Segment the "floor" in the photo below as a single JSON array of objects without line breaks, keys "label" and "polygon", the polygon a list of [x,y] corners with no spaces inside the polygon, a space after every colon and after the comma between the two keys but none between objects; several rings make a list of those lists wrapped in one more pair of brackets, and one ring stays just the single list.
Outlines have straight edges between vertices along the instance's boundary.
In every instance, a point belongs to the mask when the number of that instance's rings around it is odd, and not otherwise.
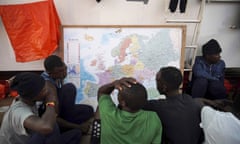
[{"label": "floor", "polygon": [[84,135],[86,136],[82,136],[82,138],[79,144],[90,144],[90,135]]},{"label": "floor", "polygon": [[94,119],[95,118],[90,118],[92,119],[88,120],[90,124],[90,126],[89,130],[87,134],[82,136],[82,138],[80,142],[80,144],[90,144],[90,140],[92,131],[92,123]]}]

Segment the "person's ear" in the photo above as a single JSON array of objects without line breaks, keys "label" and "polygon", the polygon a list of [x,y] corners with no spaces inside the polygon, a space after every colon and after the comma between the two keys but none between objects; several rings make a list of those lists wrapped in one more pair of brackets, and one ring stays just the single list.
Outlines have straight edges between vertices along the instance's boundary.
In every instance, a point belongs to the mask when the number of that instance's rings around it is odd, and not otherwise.
[{"label": "person's ear", "polygon": [[163,84],[162,86],[162,90],[165,92],[169,91],[168,90],[168,89],[167,85]]},{"label": "person's ear", "polygon": [[127,106],[125,101],[121,99],[119,102],[119,103],[121,106],[122,107],[126,107]]},{"label": "person's ear", "polygon": [[46,71],[46,73],[50,75],[52,73],[50,71]]}]

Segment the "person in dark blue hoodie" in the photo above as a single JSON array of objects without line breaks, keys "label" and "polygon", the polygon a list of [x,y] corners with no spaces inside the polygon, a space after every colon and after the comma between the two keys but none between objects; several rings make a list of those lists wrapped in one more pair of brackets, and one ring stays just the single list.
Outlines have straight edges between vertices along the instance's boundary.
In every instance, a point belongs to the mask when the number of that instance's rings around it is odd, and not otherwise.
[{"label": "person in dark blue hoodie", "polygon": [[224,77],[225,63],[221,58],[220,54],[222,50],[219,44],[215,39],[212,39],[202,46],[202,56],[197,56],[194,63],[192,71],[193,72],[192,83],[191,93],[192,97],[196,98],[197,97],[201,97],[209,99],[223,99],[227,97],[226,90],[224,86]]}]

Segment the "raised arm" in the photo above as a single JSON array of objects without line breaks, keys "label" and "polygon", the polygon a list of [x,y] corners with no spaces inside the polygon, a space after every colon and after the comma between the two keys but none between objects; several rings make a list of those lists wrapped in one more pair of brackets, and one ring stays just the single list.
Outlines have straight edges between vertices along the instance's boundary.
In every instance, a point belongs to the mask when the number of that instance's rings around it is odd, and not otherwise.
[{"label": "raised arm", "polygon": [[26,128],[42,134],[48,134],[52,132],[56,123],[57,110],[58,104],[56,88],[50,82],[46,81],[46,86],[45,84],[46,91],[42,91],[41,94],[46,96],[45,100],[46,102],[46,109],[42,116],[40,117],[36,115],[32,115],[25,119],[24,122],[24,127]]},{"label": "raised arm", "polygon": [[137,81],[135,80],[137,79],[124,77],[118,80],[116,80],[110,83],[104,85],[99,88],[98,93],[98,101],[101,95],[102,96],[103,94],[110,95],[113,91],[115,89],[122,90],[122,87],[126,86],[127,87],[131,87],[132,84],[136,84]]}]

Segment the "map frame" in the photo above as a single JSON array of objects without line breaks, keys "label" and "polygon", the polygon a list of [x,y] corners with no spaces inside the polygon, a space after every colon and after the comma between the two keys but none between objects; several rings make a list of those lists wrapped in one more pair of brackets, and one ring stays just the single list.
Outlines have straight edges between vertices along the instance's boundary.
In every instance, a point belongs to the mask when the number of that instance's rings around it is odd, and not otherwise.
[{"label": "map frame", "polygon": [[[116,29],[116,33],[119,32],[123,31],[126,29],[143,29],[147,31],[149,30],[156,29],[168,29],[174,32],[174,31],[179,34],[179,29],[181,32],[181,46],[179,47],[180,51],[180,58],[178,62],[179,62],[179,67],[183,74],[184,68],[185,49],[186,39],[186,25],[63,25],[62,28],[62,39],[58,53],[58,54],[65,62],[67,66],[71,68],[73,67],[72,63],[76,63],[79,59],[80,62],[80,48],[75,52],[70,52],[70,55],[72,56],[66,56],[66,52],[68,48],[68,50],[72,47],[81,47],[74,43],[69,44],[66,40],[67,35],[71,35],[72,34],[68,34],[67,31],[69,29],[76,29],[75,33],[76,31],[80,29],[82,30],[93,29],[107,29],[105,30],[112,29]],[[96,101],[93,103],[84,101],[83,103],[90,104],[89,103],[95,107],[96,107]],[[91,39],[91,37],[89,36],[81,36],[87,39]],[[82,103],[80,102],[76,100],[76,103]],[[74,74],[71,74],[72,77],[74,77]],[[137,33],[136,31],[133,33]],[[74,41],[74,40],[75,39],[71,40]],[[69,72],[68,76],[70,74]],[[81,75],[80,78],[81,80]],[[78,54],[79,52],[79,56]]]}]

